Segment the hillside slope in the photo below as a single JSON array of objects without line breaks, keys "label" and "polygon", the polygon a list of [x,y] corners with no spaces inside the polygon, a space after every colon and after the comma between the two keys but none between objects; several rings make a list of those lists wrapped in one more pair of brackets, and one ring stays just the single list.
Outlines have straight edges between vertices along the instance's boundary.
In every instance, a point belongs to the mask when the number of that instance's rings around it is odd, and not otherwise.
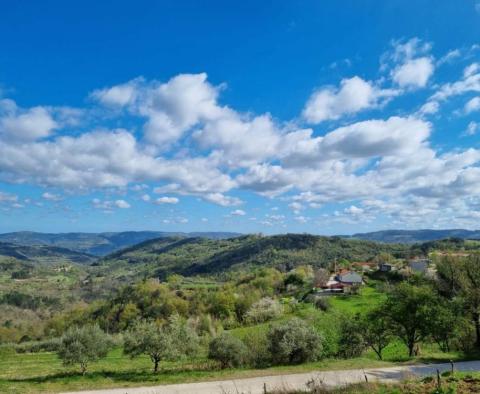
[{"label": "hillside slope", "polygon": [[326,266],[336,259],[340,260],[344,258],[352,261],[369,259],[382,252],[388,252],[400,256],[408,252],[408,247],[404,245],[381,244],[362,240],[347,240],[336,237],[325,237],[302,234],[287,234],[272,236],[251,235],[228,239],[214,240],[203,238],[196,238],[174,237],[151,240],[105,257],[100,263],[104,267],[128,275],[134,274],[144,277],[149,277],[153,276],[164,277],[172,273],[176,273],[188,276],[200,274],[217,274],[236,269],[249,269],[256,266],[269,266],[278,268],[282,270],[290,269],[298,265],[309,264],[315,267]]},{"label": "hillside slope", "polygon": [[19,232],[0,234],[0,242],[4,242],[27,246],[45,245],[65,248],[82,253],[85,253],[98,256],[103,256],[116,251],[148,240],[162,237],[179,236],[187,237],[190,236],[197,236],[215,239],[219,239],[237,236],[241,234],[236,233],[218,232],[192,233],[178,233],[151,231],[127,231],[125,232],[95,233],[49,233],[27,232]]},{"label": "hillside slope", "polygon": [[431,229],[422,229],[420,230],[389,230],[365,233],[358,233],[351,236],[341,236],[345,238],[352,238],[366,240],[389,243],[420,243],[430,241],[440,240],[448,238],[473,239],[480,239],[480,231],[475,231],[460,229],[433,230]]},{"label": "hillside slope", "polygon": [[27,246],[8,243],[0,242],[0,257],[12,257],[18,260],[44,264],[53,264],[67,262],[87,265],[93,263],[96,259],[96,257],[83,253],[78,252],[63,248],[42,245],[36,246]]}]

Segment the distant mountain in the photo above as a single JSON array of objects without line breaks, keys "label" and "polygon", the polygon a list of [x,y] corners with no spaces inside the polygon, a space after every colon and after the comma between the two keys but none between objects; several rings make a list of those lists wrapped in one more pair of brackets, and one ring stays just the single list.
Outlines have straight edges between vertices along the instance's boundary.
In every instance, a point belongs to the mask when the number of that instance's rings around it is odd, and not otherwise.
[{"label": "distant mountain", "polygon": [[28,246],[9,243],[0,242],[0,257],[12,257],[18,260],[44,264],[53,264],[65,262],[80,264],[92,264],[97,258],[94,256],[78,252],[63,248],[53,246],[39,245]]},{"label": "distant mountain", "polygon": [[170,232],[144,231],[130,231],[126,232],[92,233],[49,233],[27,232],[17,232],[0,234],[0,242],[5,242],[13,244],[26,246],[43,245],[52,246],[69,249],[76,252],[85,253],[97,256],[103,256],[116,251],[151,239],[174,236],[191,237],[199,237],[213,239],[222,239],[234,237],[242,235],[238,233],[222,232],[198,232],[192,233]]},{"label": "distant mountain", "polygon": [[324,267],[336,260],[346,259],[352,261],[364,261],[372,258],[382,252],[388,252],[400,257],[405,255],[410,248],[405,245],[390,245],[355,239],[348,240],[337,237],[327,237],[304,234],[286,234],[271,236],[249,235],[228,239],[215,240],[204,238],[166,237],[147,241],[104,257],[98,263],[105,271],[105,276],[121,278],[126,281],[128,277],[165,277],[172,273],[176,273],[186,276],[201,274],[218,274],[237,269],[248,270],[254,267],[273,267],[283,270],[291,269],[299,265],[311,265],[315,267]]},{"label": "distant mountain", "polygon": [[432,229],[423,229],[421,230],[389,230],[355,234],[351,236],[341,236],[344,238],[352,238],[373,241],[388,243],[408,243],[406,244],[426,242],[449,238],[472,239],[480,239],[480,231],[475,231],[460,229],[434,230]]}]

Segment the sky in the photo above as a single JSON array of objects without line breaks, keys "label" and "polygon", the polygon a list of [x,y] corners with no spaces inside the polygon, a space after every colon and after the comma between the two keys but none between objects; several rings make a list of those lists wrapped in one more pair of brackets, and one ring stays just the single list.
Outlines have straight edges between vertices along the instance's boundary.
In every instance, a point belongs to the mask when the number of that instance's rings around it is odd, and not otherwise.
[{"label": "sky", "polygon": [[166,1],[44,1],[3,2],[0,14],[0,231],[85,232],[137,230],[185,231],[225,231],[265,233],[305,232],[317,234],[348,234],[386,229],[457,228],[477,229],[480,211],[480,0],[354,1]]}]

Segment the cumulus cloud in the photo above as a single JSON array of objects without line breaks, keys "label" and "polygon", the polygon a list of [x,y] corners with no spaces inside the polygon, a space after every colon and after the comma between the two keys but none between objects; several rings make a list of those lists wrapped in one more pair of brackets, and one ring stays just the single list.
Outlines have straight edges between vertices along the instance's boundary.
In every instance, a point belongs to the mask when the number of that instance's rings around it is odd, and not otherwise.
[{"label": "cumulus cloud", "polygon": [[49,201],[53,201],[57,202],[62,200],[63,198],[61,195],[48,192],[46,192],[42,194],[42,198]]},{"label": "cumulus cloud", "polygon": [[476,121],[472,121],[468,124],[467,128],[464,133],[465,136],[471,136],[475,135],[479,131],[480,127],[479,123],[475,122]]},{"label": "cumulus cloud", "polygon": [[91,98],[107,106],[119,107],[123,107],[134,103],[139,93],[139,85],[143,82],[143,78],[138,78],[133,80],[126,83],[106,88],[93,91],[90,95]]},{"label": "cumulus cloud", "polygon": [[[382,58],[382,70],[390,69],[390,76],[394,82],[402,89],[415,89],[425,87],[433,74],[435,69],[435,65],[434,58],[429,54],[432,47],[431,43],[423,41],[416,37],[409,40],[398,40],[392,42],[392,49],[384,54]],[[455,57],[455,51],[448,55],[449,58]],[[447,58],[443,58],[443,62],[447,60]]]},{"label": "cumulus cloud", "polygon": [[312,94],[303,110],[302,114],[305,120],[314,125],[326,120],[338,119],[344,115],[354,114],[362,110],[377,107],[398,93],[394,90],[382,89],[372,83],[356,76],[351,78],[342,80],[339,88],[327,87],[316,91]]},{"label": "cumulus cloud", "polygon": [[98,198],[94,198],[92,201],[92,205],[95,209],[99,209],[103,210],[107,212],[111,212],[114,208],[125,209],[127,209],[131,207],[131,206],[127,201],[120,199],[114,201],[108,200],[102,200]]},{"label": "cumulus cloud", "polygon": [[[413,214],[402,213],[408,205],[415,214],[434,216],[441,206],[451,217],[472,207],[474,199],[480,200],[480,190],[476,185],[480,153],[477,149],[437,151],[429,144],[434,125],[422,117],[438,112],[441,101],[458,94],[480,91],[478,68],[472,64],[464,72],[460,80],[438,86],[437,90],[414,115],[380,116],[366,120],[333,124],[329,130],[302,128],[295,122],[283,122],[270,114],[243,113],[220,103],[220,94],[224,85],[213,86],[204,74],[181,74],[165,82],[137,78],[123,84],[94,91],[90,97],[102,107],[101,114],[108,114],[106,124],[111,124],[112,116],[118,124],[139,124],[135,129],[97,127],[76,129],[73,121],[67,121],[68,111],[61,117],[60,110],[49,107],[20,108],[11,100],[2,100],[0,117],[0,181],[33,184],[71,193],[108,190],[108,197],[92,200],[92,207],[108,212],[130,207],[128,193],[146,202],[169,204],[179,203],[178,196],[192,196],[225,207],[235,207],[244,203],[236,194],[239,189],[288,202],[294,219],[302,223],[307,207],[317,208],[332,203],[345,203],[346,209],[339,209],[337,218],[353,220],[371,220],[377,212],[399,221],[412,221]],[[338,87],[325,87],[314,92],[303,111],[304,120],[316,124],[380,107],[397,94],[427,84],[431,76],[407,76],[407,65],[425,58],[433,62],[428,43],[411,40],[395,44],[386,62],[391,73],[404,71],[391,79],[399,86],[393,90],[383,87],[388,79],[375,82],[356,77],[343,80]],[[283,214],[277,213],[257,222],[268,226],[284,224]],[[35,115],[39,108],[43,109],[44,121],[34,122],[36,127],[21,117]],[[478,110],[475,96],[465,104],[465,114]],[[230,216],[243,216],[244,210],[231,208]],[[5,192],[0,198],[6,204],[21,204],[16,200],[8,201]],[[187,218],[164,218],[170,223],[181,223]],[[145,191],[150,187],[151,192],[162,196],[156,199]],[[110,197],[119,191],[125,200]],[[43,198],[53,201],[56,195],[50,193]],[[62,130],[68,124],[72,129]]]},{"label": "cumulus cloud", "polygon": [[114,205],[118,208],[123,209],[127,209],[131,207],[131,206],[127,201],[119,199],[121,200],[115,200]]},{"label": "cumulus cloud", "polygon": [[434,71],[434,65],[432,59],[427,57],[420,58],[409,60],[395,68],[392,72],[392,79],[401,87],[405,87],[407,88],[412,87],[416,88],[425,87],[427,83]]},{"label": "cumulus cloud", "polygon": [[175,197],[172,197],[165,196],[155,199],[155,203],[160,205],[161,204],[177,204],[179,201],[179,199]]},{"label": "cumulus cloud", "polygon": [[472,112],[479,111],[480,109],[480,97],[477,96],[469,100],[465,105],[465,112],[468,114]]},{"label": "cumulus cloud", "polygon": [[46,108],[42,107],[33,107],[25,110],[18,108],[16,104],[11,100],[6,99],[0,101],[0,135],[10,140],[25,141],[31,141],[47,137],[53,133],[58,126],[57,122],[53,119],[51,112]]}]

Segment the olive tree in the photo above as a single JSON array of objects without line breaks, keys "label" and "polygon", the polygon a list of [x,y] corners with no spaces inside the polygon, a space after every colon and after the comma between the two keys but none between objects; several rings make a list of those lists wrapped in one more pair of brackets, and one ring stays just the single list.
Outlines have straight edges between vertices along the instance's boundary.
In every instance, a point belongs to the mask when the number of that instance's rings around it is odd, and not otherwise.
[{"label": "olive tree", "polygon": [[112,346],[111,338],[100,329],[96,324],[95,326],[73,327],[67,330],[61,338],[60,344],[57,352],[59,357],[65,366],[79,364],[81,369],[82,374],[85,374],[89,363],[93,362],[105,357]]},{"label": "olive tree", "polygon": [[209,345],[208,358],[219,361],[222,368],[237,367],[244,364],[248,356],[248,350],[245,344],[239,339],[230,334],[224,332],[212,340]]},{"label": "olive tree", "polygon": [[247,322],[256,323],[261,323],[270,320],[274,319],[282,314],[283,310],[282,306],[279,301],[269,297],[264,297],[252,305],[250,309],[247,312],[245,317]]},{"label": "olive tree", "polygon": [[154,322],[142,322],[138,323],[129,331],[125,334],[124,341],[124,353],[133,358],[143,354],[148,355],[154,365],[154,372],[157,372],[160,361],[165,360],[177,360],[181,358],[195,355],[198,349],[198,337],[193,329],[188,326],[183,320],[178,317],[172,317],[168,324],[161,326]]},{"label": "olive tree", "polygon": [[320,358],[322,350],[322,337],[316,332],[314,328],[310,326],[304,321],[298,318],[294,318],[284,322],[278,323],[271,326],[267,336],[268,344],[268,348],[272,358],[273,363],[278,364],[296,364],[308,361],[314,361]]}]

